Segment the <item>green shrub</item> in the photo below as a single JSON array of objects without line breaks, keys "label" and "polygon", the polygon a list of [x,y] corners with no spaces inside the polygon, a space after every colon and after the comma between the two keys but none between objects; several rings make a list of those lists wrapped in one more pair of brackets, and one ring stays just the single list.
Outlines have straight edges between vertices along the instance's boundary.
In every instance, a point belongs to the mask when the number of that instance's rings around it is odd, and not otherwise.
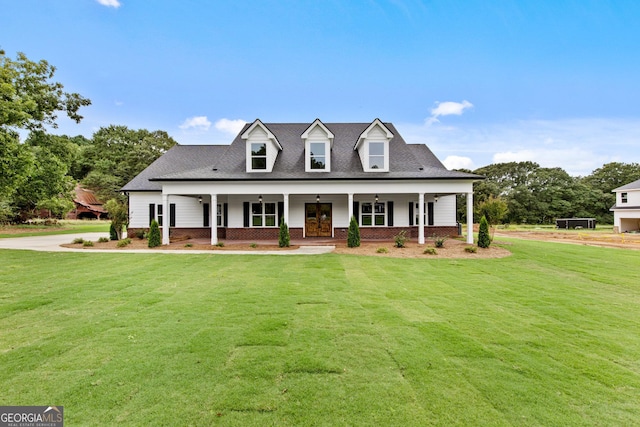
[{"label": "green shrub", "polygon": [[250,246],[252,248],[257,248],[258,245],[255,243],[251,243]]},{"label": "green shrub", "polygon": [[72,242],[72,244],[82,244],[84,243],[84,239],[82,238],[75,238]]},{"label": "green shrub", "polygon": [[219,247],[223,247],[225,246],[224,242],[217,242],[215,246]]},{"label": "green shrub", "polygon": [[477,247],[475,246],[468,246],[463,250],[468,253],[477,253]]},{"label": "green shrub", "polygon": [[101,237],[98,239],[98,243],[105,243],[109,242],[109,238],[105,237]]},{"label": "green shrub", "polygon": [[83,244],[84,247],[93,247],[94,245],[95,244],[91,241],[84,241]]},{"label": "green shrub", "polygon": [[433,255],[437,255],[437,252],[435,248],[426,248],[423,252],[423,254]]},{"label": "green shrub", "polygon": [[117,247],[122,248],[120,247],[125,247],[131,243],[131,239],[130,238],[126,238],[119,241],[118,240]]},{"label": "green shrub", "polygon": [[143,229],[137,229],[135,233],[135,237],[142,240],[143,239],[146,237],[146,231]]},{"label": "green shrub", "polygon": [[110,226],[109,235],[110,233],[110,240],[117,241],[118,239],[118,234],[115,227],[113,223]]},{"label": "green shrub", "polygon": [[161,235],[158,223],[155,219],[151,221],[150,229],[148,239],[148,247],[153,248],[162,245]]},{"label": "green shrub", "polygon": [[190,248],[193,247],[193,244],[191,243],[187,243],[183,246],[186,248]]},{"label": "green shrub", "polygon": [[401,230],[398,234],[394,236],[395,246],[395,247],[400,248],[404,248],[405,244],[408,239],[406,230]]},{"label": "green shrub", "polygon": [[360,247],[360,233],[358,224],[356,220],[355,216],[352,216],[350,222],[348,230],[347,243],[347,247]]},{"label": "green shrub", "polygon": [[380,247],[375,251],[378,253],[388,253],[388,249],[384,247]]},{"label": "green shrub", "polygon": [[479,226],[478,247],[484,248],[488,248],[491,244],[489,230],[489,225],[487,220],[485,216],[482,216]]},{"label": "green shrub", "polygon": [[284,216],[281,220],[280,224],[279,235],[279,247],[289,247],[290,245],[290,235],[289,230],[287,225],[284,221]]},{"label": "green shrub", "polygon": [[444,247],[444,243],[446,240],[446,238],[444,237],[439,237],[435,238],[434,244],[436,248],[442,248]]}]

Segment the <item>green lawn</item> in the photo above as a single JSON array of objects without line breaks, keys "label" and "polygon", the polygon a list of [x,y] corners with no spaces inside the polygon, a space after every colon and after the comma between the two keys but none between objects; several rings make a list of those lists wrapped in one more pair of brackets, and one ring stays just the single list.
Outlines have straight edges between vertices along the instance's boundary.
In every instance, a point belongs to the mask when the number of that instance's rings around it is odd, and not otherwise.
[{"label": "green lawn", "polygon": [[58,253],[0,251],[0,401],[4,405],[64,405],[67,425],[329,425],[441,425],[586,426],[637,425],[640,412],[640,314],[639,251],[513,240],[511,257],[490,260],[398,259],[329,254],[320,256],[272,256]]},{"label": "green lawn", "polygon": [[30,225],[26,224],[6,226],[0,226],[0,238],[9,238],[33,236],[44,235],[67,234],[91,232],[109,232],[110,225],[110,221],[98,220],[61,220],[55,225],[46,226],[41,224],[37,225]]}]

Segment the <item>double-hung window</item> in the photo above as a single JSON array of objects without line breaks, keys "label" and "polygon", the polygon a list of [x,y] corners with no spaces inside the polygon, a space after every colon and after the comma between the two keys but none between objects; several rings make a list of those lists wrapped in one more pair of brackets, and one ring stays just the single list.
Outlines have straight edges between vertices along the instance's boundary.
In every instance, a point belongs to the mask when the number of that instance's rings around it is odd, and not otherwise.
[{"label": "double-hung window", "polygon": [[627,203],[628,201],[628,193],[624,192],[625,193],[621,193],[621,203]]},{"label": "double-hung window", "polygon": [[383,202],[376,202],[374,203],[366,202],[361,204],[361,222],[362,226],[386,226],[386,204]]},{"label": "double-hung window", "polygon": [[382,142],[369,142],[369,169],[385,169],[385,144]]},{"label": "double-hung window", "polygon": [[327,162],[326,161],[326,144],[323,142],[309,142],[310,154],[310,168],[313,170],[325,170]]},{"label": "double-hung window", "polygon": [[253,170],[265,170],[267,167],[267,150],[266,143],[251,143],[251,164]]},{"label": "double-hung window", "polygon": [[251,225],[254,227],[275,227],[277,224],[276,220],[277,214],[276,207],[276,203],[251,203]]}]

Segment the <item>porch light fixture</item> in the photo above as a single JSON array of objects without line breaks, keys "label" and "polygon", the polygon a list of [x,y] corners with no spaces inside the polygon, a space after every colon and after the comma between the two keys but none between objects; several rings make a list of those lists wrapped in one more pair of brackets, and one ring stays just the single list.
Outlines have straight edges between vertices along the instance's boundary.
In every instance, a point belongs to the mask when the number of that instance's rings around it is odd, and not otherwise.
[{"label": "porch light fixture", "polygon": [[198,201],[201,205],[202,201],[202,196],[198,196]]},{"label": "porch light fixture", "polygon": [[260,204],[262,204],[263,200],[263,199],[262,195],[259,195],[258,199]]},{"label": "porch light fixture", "polygon": [[377,203],[379,201],[379,197],[377,193],[375,196],[375,202]]},{"label": "porch light fixture", "polygon": [[319,202],[320,200],[320,196],[318,194],[316,197],[316,202],[320,203]]},{"label": "porch light fixture", "polygon": [[434,196],[434,200],[437,204],[439,197],[439,196],[440,195],[436,194]]}]

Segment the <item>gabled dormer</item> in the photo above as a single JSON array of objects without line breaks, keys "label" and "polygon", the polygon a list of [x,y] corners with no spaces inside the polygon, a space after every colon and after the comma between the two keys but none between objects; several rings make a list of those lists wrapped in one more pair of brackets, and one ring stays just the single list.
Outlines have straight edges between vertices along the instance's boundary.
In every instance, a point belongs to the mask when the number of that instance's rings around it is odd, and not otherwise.
[{"label": "gabled dormer", "polygon": [[277,158],[278,152],[283,148],[273,133],[257,118],[240,137],[246,141],[246,172],[271,172]]},{"label": "gabled dormer", "polygon": [[301,136],[305,146],[305,172],[331,172],[331,150],[333,145],[334,134],[317,118],[305,131]]},{"label": "gabled dormer", "polygon": [[364,172],[389,172],[389,145],[390,141],[394,136],[390,131],[377,117],[360,135],[354,147],[358,152]]}]

